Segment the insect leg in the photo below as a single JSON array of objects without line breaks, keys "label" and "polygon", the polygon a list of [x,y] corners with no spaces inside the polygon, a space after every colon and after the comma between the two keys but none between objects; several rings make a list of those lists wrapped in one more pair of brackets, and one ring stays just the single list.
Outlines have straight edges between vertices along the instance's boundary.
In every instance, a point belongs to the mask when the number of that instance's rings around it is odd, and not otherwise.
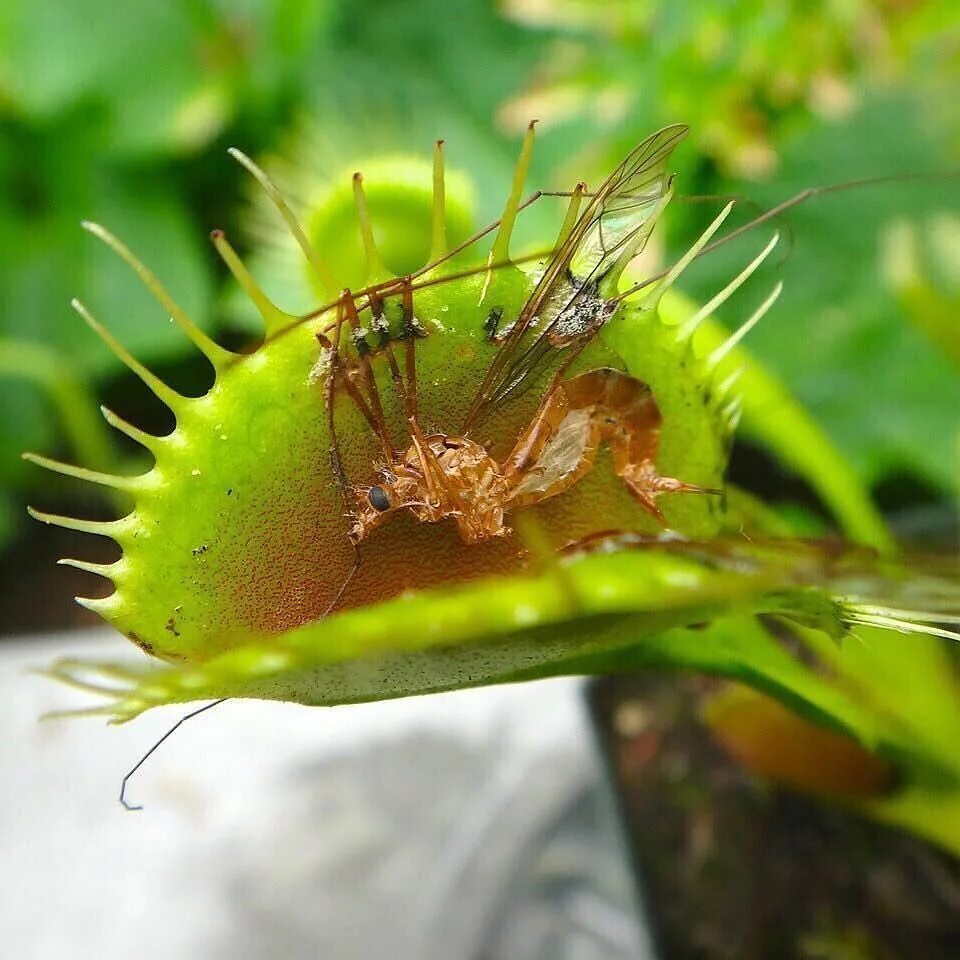
[{"label": "insect leg", "polygon": [[357,308],[352,295],[346,289],[343,293],[345,311],[350,325],[357,351],[360,374],[366,388],[369,399],[369,411],[368,420],[379,439],[388,463],[394,459],[395,451],[388,435],[385,417],[370,358],[370,348],[360,324]]},{"label": "insect leg", "polygon": [[143,805],[130,803],[126,798],[126,791],[129,781],[161,745],[168,739],[187,721],[225,702],[229,698],[220,698],[188,713],[182,717],[159,738],[141,757],[137,762],[122,778],[118,800],[127,811],[138,811],[143,809]]},{"label": "insect leg", "polygon": [[[354,366],[346,364],[342,358],[338,358],[336,368],[331,368],[330,376],[339,379],[343,383],[348,395],[365,419],[373,432],[379,435],[379,426],[373,411],[365,399],[356,382],[360,375],[358,370]],[[322,347],[327,350],[331,350],[331,342],[322,333],[318,333],[317,338]],[[392,448],[388,446],[384,448],[389,457],[392,452]]]},{"label": "insect leg", "polygon": [[[444,481],[443,474],[430,447],[418,423],[416,407],[415,380],[415,357],[410,356],[415,348],[415,340],[412,334],[407,336],[406,363],[408,375],[412,373],[414,377],[412,385],[406,382],[402,374],[391,341],[385,344],[384,350],[390,372],[397,394],[406,416],[412,444],[416,450],[423,472],[430,501],[435,507],[441,503],[441,490]],[[406,327],[406,306],[404,306],[405,322]]]},{"label": "insect leg", "polygon": [[337,436],[334,406],[335,389],[340,362],[339,347],[344,315],[343,300],[338,305],[333,337],[332,340],[327,340],[322,333],[316,336],[322,347],[329,349],[329,372],[324,385],[324,397],[326,406],[330,444],[329,452],[332,471],[337,480],[345,506],[348,510],[352,510],[351,488],[344,469]]},{"label": "insect leg", "polygon": [[603,391],[603,398],[597,412],[601,419],[601,433],[610,445],[614,462],[614,469],[643,508],[661,524],[665,526],[665,519],[658,503],[658,497],[664,493],[686,493],[720,495],[723,491],[659,475],[656,466],[662,418],[649,386],[616,370],[590,372],[571,382],[571,391],[575,393],[582,384],[589,391],[593,385],[586,380],[598,374],[603,375],[603,383],[598,385]]},{"label": "insect leg", "polygon": [[416,374],[416,339],[418,335],[413,304],[413,294],[410,276],[404,278],[402,298],[403,324],[405,340],[407,393],[409,402],[410,412],[415,420],[418,416],[417,376]]},{"label": "insect leg", "polygon": [[[337,480],[346,509],[352,514],[354,510],[351,493],[351,487],[343,465],[336,429],[334,405],[335,387],[341,363],[339,346],[344,316],[344,305],[342,299],[338,307],[333,340],[328,342],[323,334],[317,333],[318,341],[330,351],[330,366],[325,385],[325,401],[327,409],[331,467],[333,473]],[[324,612],[323,617],[328,616],[339,603],[344,593],[360,567],[361,557],[358,544],[350,539],[353,551],[353,560],[349,572],[329,605]],[[346,388],[350,391],[351,382],[346,375],[343,379]]]}]

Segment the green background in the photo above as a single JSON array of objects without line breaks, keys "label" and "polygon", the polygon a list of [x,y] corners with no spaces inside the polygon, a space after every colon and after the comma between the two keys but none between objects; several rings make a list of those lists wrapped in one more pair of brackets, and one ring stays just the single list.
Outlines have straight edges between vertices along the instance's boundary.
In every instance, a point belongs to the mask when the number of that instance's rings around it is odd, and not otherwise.
[{"label": "green background", "polygon": [[[250,330],[205,237],[212,226],[226,227],[240,249],[256,253],[265,241],[251,225],[249,179],[224,151],[234,144],[256,157],[279,156],[298,169],[299,184],[329,181],[369,159],[402,152],[428,158],[433,139],[446,138],[449,164],[471,178],[476,222],[496,218],[526,120],[541,120],[530,183],[565,190],[580,177],[595,185],[635,142],[664,122],[687,121],[693,135],[677,156],[678,194],[732,193],[769,206],[807,187],[865,177],[960,170],[960,26],[952,3],[730,3],[558,0],[488,2],[244,0],[108,3],[103,0],[6,0],[0,15],[0,547],[21,551],[31,535],[22,509],[28,498],[54,509],[70,502],[76,487],[41,475],[18,455],[29,448],[98,466],[131,453],[110,445],[76,397],[105,399],[131,420],[163,430],[163,415],[70,311],[69,299],[79,295],[137,356],[187,390],[202,392],[208,373],[123,264],[78,227],[85,216],[103,222],[139,252],[199,323],[236,345]],[[960,341],[960,183],[937,178],[881,185],[820,198],[788,215],[791,255],[774,270],[787,282],[783,298],[748,343],[809,407],[888,509],[910,517],[933,505],[938,526],[956,482]],[[715,290],[763,239],[757,235],[732,245],[685,275],[683,289],[695,298]],[[774,468],[742,457],[737,478],[769,497],[810,501]],[[677,204],[664,239],[676,250],[718,209],[708,202]],[[557,217],[542,201],[520,228],[531,244]],[[750,291],[723,319],[734,326],[750,310]],[[770,270],[758,279],[752,297],[769,288]]]}]

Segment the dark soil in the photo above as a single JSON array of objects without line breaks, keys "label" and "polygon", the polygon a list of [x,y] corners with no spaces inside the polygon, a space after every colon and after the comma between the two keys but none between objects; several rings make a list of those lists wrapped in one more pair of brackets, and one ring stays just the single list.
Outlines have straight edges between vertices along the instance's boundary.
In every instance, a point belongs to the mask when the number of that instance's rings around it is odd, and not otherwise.
[{"label": "dark soil", "polygon": [[697,718],[697,703],[708,682],[657,675],[600,679],[592,688],[592,706],[618,787],[619,798],[646,906],[659,937],[661,955],[672,960],[953,960],[960,957],[960,862],[899,831],[874,824],[846,810],[755,783],[718,745]]}]

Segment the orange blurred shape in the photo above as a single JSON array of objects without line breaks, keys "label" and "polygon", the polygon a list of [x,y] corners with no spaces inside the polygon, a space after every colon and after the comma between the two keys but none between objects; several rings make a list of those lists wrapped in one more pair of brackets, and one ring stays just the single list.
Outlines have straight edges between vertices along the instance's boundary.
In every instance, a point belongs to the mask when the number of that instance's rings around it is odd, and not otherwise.
[{"label": "orange blurred shape", "polygon": [[710,698],[704,709],[704,719],[721,745],[752,773],[788,787],[807,792],[854,798],[872,797],[889,790],[895,779],[893,766],[869,751],[850,738],[807,720],[766,696],[736,685],[730,685]]}]

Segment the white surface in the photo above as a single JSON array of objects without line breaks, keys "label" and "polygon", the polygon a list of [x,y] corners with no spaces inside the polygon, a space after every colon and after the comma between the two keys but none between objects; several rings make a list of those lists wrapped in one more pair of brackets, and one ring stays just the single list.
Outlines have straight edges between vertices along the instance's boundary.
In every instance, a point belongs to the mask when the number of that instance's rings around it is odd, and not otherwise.
[{"label": "white surface", "polygon": [[[318,860],[332,863],[367,830],[375,844],[387,797],[367,798],[361,783],[352,799],[341,785],[329,818],[305,806],[304,774],[331,758],[348,756],[418,730],[429,745],[432,734],[497,753],[505,781],[542,759],[581,768],[589,753],[578,683],[564,680],[476,690],[376,704],[323,709],[249,701],[230,701],[189,722],[154,755],[131,783],[129,797],[146,809],[128,814],[116,802],[120,778],[142,752],[184,712],[183,707],[154,711],[127,725],[110,728],[97,718],[37,722],[43,711],[90,703],[91,699],[27,671],[61,655],[118,656],[127,648],[114,633],[93,632],[2,643],[0,647],[3,788],[0,794],[0,941],[5,955],[23,960],[220,957],[240,954],[224,945],[238,943],[235,869],[242,863],[249,887],[263,870],[280,870],[270,890],[298,889],[316,877]],[[460,828],[486,816],[480,806],[471,812],[471,800],[499,787],[494,783],[457,784],[467,791]],[[284,844],[282,857],[262,868],[258,864],[271,844]],[[380,821],[372,817],[368,799],[377,799]],[[360,889],[349,892],[348,904],[366,896]],[[297,829],[284,836],[285,821]],[[323,954],[330,960],[352,953]],[[243,956],[261,956],[253,946]]]}]

